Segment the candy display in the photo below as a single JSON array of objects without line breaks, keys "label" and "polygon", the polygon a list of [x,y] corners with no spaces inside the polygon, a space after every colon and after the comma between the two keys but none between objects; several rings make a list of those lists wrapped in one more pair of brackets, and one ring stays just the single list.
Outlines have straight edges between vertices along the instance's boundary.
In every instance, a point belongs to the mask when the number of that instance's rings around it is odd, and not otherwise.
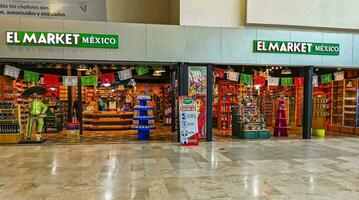
[{"label": "candy display", "polygon": [[133,120],[133,124],[132,128],[136,130],[138,130],[138,140],[149,140],[150,138],[150,130],[156,129],[155,128],[154,122],[153,107],[151,106],[147,106],[147,102],[151,100],[151,96],[138,96],[137,99],[139,101],[139,105],[134,106],[134,111],[135,109]]}]

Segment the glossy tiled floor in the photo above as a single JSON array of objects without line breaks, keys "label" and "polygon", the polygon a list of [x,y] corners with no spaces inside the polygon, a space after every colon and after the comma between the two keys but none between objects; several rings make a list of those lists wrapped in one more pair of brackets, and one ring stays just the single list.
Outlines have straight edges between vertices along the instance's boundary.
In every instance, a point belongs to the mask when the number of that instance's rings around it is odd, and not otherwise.
[{"label": "glossy tiled floor", "polygon": [[56,144],[37,146],[0,146],[0,199],[8,200],[19,199],[29,200],[54,199],[75,200],[118,199],[267,199],[359,199],[359,138],[337,138],[339,139],[289,140],[249,141],[237,140],[207,143],[203,142],[197,147],[182,147],[175,143],[161,143],[153,142],[121,144],[92,144],[64,145]]}]

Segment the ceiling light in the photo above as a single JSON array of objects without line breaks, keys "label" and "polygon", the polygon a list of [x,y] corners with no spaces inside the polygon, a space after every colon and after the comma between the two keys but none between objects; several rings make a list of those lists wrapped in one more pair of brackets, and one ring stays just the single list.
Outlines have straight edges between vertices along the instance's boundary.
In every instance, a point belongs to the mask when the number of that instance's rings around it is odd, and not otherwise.
[{"label": "ceiling light", "polygon": [[162,76],[161,72],[157,71],[154,71],[152,75],[152,76],[156,76],[157,77]]},{"label": "ceiling light", "polygon": [[281,72],[282,75],[287,75],[292,74],[291,70],[287,68],[285,70],[284,68]]},{"label": "ceiling light", "polygon": [[85,65],[82,64],[77,67],[77,71],[87,71],[88,69],[89,68]]},{"label": "ceiling light", "polygon": [[130,81],[128,83],[129,86],[131,86],[135,87],[136,85],[136,83],[134,79],[130,79]]},{"label": "ceiling light", "polygon": [[104,87],[110,87],[111,85],[111,83],[106,83],[102,84]]}]

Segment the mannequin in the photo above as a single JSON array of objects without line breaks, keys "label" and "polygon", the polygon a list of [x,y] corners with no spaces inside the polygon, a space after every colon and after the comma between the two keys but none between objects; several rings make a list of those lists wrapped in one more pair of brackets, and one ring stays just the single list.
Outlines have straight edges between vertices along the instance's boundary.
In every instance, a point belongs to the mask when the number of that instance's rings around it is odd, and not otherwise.
[{"label": "mannequin", "polygon": [[31,138],[32,129],[34,121],[36,121],[36,141],[40,141],[41,139],[41,133],[43,128],[44,122],[43,117],[47,116],[45,114],[47,107],[39,98],[37,93],[33,93],[31,96],[33,100],[31,101],[30,102],[30,113],[28,121],[27,130],[27,139],[28,141],[32,139]]}]

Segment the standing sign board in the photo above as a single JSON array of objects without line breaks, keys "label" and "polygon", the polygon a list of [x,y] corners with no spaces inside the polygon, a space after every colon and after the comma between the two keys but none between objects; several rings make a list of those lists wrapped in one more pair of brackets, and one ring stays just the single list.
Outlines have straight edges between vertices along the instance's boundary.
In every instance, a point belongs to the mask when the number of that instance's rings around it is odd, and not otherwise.
[{"label": "standing sign board", "polygon": [[197,136],[198,130],[197,118],[196,109],[196,105],[195,101],[191,98],[184,96],[180,96],[179,99],[179,113],[180,136],[181,144],[186,146],[189,145],[198,145],[198,134]]}]

